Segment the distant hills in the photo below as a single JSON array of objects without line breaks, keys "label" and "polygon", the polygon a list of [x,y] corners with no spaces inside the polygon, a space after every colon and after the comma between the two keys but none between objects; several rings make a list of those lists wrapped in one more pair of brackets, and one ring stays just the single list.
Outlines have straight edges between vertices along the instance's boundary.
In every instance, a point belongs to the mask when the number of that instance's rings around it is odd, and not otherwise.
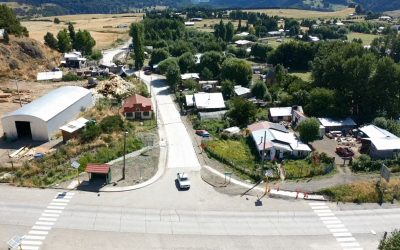
[{"label": "distant hills", "polygon": [[32,7],[17,8],[16,10],[19,15],[26,15],[30,16],[41,15],[48,16],[52,15],[98,13],[120,13],[127,12],[146,7],[155,6],[186,7],[193,5],[204,5],[223,8],[296,8],[311,9],[330,10],[334,6],[340,5],[347,6],[350,1],[360,4],[366,9],[376,12],[380,12],[400,9],[400,0],[2,0],[6,2],[16,2],[27,5]]}]

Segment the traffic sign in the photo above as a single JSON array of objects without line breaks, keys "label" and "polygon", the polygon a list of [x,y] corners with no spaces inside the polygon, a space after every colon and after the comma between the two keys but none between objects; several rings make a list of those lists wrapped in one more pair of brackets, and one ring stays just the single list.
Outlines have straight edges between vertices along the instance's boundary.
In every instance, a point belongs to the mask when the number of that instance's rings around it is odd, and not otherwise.
[{"label": "traffic sign", "polygon": [[273,171],[272,169],[269,169],[265,171],[265,176],[268,177],[273,177],[274,176]]},{"label": "traffic sign", "polygon": [[73,161],[71,164],[71,168],[72,167],[76,169],[77,169],[81,166],[80,165],[77,161]]},{"label": "traffic sign", "polygon": [[10,248],[10,249],[14,249],[20,246],[22,241],[22,237],[17,235],[15,236],[7,242],[7,243]]},{"label": "traffic sign", "polygon": [[381,171],[380,173],[382,178],[384,178],[388,183],[390,179],[391,170],[390,172],[390,170],[386,165],[382,164]]}]

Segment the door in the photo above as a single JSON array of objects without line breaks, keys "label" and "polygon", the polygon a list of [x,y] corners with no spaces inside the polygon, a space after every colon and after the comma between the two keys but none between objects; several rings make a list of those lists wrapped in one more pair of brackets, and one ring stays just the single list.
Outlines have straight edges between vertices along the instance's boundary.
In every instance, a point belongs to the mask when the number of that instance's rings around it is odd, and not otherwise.
[{"label": "door", "polygon": [[135,119],[142,119],[141,112],[135,112]]},{"label": "door", "polygon": [[30,122],[22,121],[16,121],[15,123],[18,136],[19,139],[32,139],[32,136]]}]

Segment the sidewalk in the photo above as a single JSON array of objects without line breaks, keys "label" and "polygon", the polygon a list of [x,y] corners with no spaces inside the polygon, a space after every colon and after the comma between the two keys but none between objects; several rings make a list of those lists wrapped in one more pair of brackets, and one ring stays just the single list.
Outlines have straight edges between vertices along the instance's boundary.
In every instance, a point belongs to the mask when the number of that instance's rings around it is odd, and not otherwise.
[{"label": "sidewalk", "polygon": [[[269,194],[273,195],[274,196],[285,198],[293,198],[297,199],[314,200],[327,201],[326,198],[321,195],[314,195],[301,192],[285,191],[286,190],[274,189],[270,189]],[[254,184],[245,183],[236,179],[231,178],[230,181],[231,183],[244,187],[248,189],[253,188]],[[225,175],[216,170],[209,166],[205,165],[202,167],[208,170],[214,174],[224,179]],[[265,188],[259,186],[263,184],[260,184],[260,185],[254,188],[254,190],[265,192]]]}]

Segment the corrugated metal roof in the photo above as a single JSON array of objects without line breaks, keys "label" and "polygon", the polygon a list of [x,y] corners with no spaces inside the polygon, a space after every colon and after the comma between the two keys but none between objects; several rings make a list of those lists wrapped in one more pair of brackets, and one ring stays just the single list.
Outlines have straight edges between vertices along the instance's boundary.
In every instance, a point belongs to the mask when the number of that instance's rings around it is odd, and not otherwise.
[{"label": "corrugated metal roof", "polygon": [[90,90],[81,87],[73,86],[65,86],[54,90],[34,101],[28,104],[13,112],[7,114],[2,117],[17,116],[31,116],[36,117],[44,121],[48,121],[78,101],[86,95],[91,94]]},{"label": "corrugated metal roof", "polygon": [[108,174],[110,170],[110,165],[106,164],[88,164],[86,168],[86,172],[89,173],[106,174]]},{"label": "corrugated metal roof", "polygon": [[343,120],[336,120],[329,118],[318,118],[321,124],[326,127],[332,127],[349,126],[354,126],[358,125],[350,118],[347,118]]},{"label": "corrugated metal roof", "polygon": [[369,125],[359,128],[359,130],[372,139],[373,138],[397,138],[395,135],[389,132],[374,125]]},{"label": "corrugated metal roof", "polygon": [[270,116],[272,117],[287,116],[291,116],[292,114],[292,107],[279,107],[275,108],[270,108]]}]

